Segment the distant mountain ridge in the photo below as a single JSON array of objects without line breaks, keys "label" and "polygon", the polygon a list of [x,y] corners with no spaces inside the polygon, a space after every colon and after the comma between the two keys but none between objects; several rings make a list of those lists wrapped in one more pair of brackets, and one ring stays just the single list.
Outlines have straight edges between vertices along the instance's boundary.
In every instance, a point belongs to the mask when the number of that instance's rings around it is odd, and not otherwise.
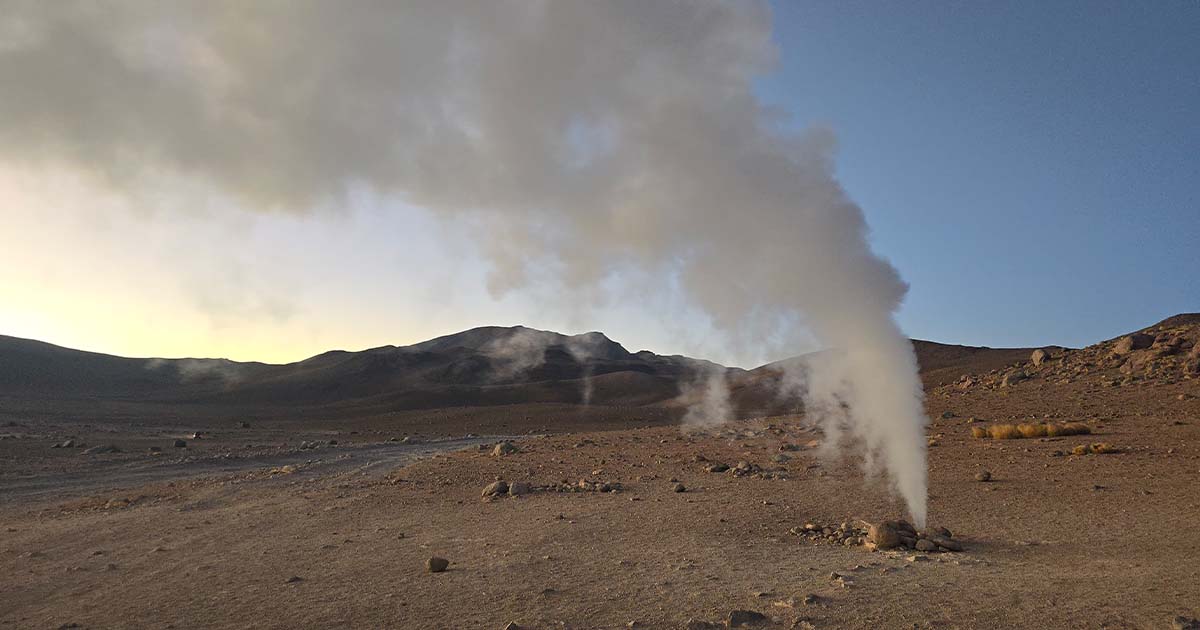
[{"label": "distant mountain ridge", "polygon": [[596,404],[650,404],[675,397],[678,383],[702,369],[725,369],[715,364],[680,356],[664,356],[646,351],[631,353],[598,331],[571,336],[517,326],[513,327],[480,327],[407,346],[383,346],[360,351],[329,351],[295,363],[280,365],[212,359],[139,359],[74,350],[38,341],[0,336],[0,396],[84,398],[281,405],[323,405],[370,399],[373,404],[389,403],[401,408],[447,405],[502,404],[509,402],[580,402],[586,390]]},{"label": "distant mountain ridge", "polygon": [[[632,353],[600,332],[569,335],[523,327],[478,327],[407,346],[383,346],[360,351],[329,351],[298,362],[281,365],[213,359],[138,359],[74,350],[32,340],[0,336],[0,405],[5,401],[69,400],[192,405],[215,404],[238,409],[335,409],[347,414],[358,408],[379,411],[537,403],[590,404],[616,406],[672,405],[689,384],[716,370],[727,373],[735,406],[746,412],[782,412],[795,407],[797,401],[780,400],[776,395],[785,364],[809,360],[804,355],[745,371],[679,355],[666,356],[643,350]],[[1033,348],[993,349],[914,340],[914,347],[926,387],[950,383],[962,375],[997,369],[1027,360]],[[1200,314],[1181,314],[1155,325],[1200,323]]]}]

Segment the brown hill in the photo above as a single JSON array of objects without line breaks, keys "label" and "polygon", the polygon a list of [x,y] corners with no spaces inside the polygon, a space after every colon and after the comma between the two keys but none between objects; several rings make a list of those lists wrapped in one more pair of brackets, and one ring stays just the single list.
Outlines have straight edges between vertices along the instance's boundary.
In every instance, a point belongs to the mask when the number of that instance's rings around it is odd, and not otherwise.
[{"label": "brown hill", "polygon": [[[645,351],[632,353],[599,332],[572,336],[520,327],[482,327],[408,346],[385,346],[357,352],[331,351],[288,365],[237,362],[220,359],[134,359],[68,349],[32,340],[0,336],[0,397],[10,409],[55,406],[75,412],[121,405],[120,413],[131,417],[161,412],[205,414],[204,408],[221,409],[221,413],[277,416],[377,416],[409,410],[542,404],[635,407],[672,405],[686,385],[715,369],[726,371],[739,417],[796,412],[802,407],[796,388],[781,388],[784,366],[806,363],[812,355],[791,358],[746,371],[681,356],[664,356]],[[913,340],[925,387],[999,387],[1035,377],[1069,382],[1089,375],[1117,381],[1185,378],[1200,372],[1200,314],[1180,314],[1139,331],[1078,350],[1053,346],[1040,349],[1047,358],[1035,365],[1032,348],[986,348]]]}]

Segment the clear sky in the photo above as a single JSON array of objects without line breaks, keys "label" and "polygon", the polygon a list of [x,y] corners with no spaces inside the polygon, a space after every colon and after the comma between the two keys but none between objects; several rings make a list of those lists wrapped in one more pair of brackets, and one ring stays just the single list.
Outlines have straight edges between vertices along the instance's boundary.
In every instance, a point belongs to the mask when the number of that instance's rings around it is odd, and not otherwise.
[{"label": "clear sky", "polygon": [[[866,214],[875,250],[892,262],[911,287],[898,319],[908,335],[945,342],[998,346],[1085,345],[1185,311],[1200,311],[1200,2],[1142,2],[1000,3],[774,2],[777,63],[757,84],[760,97],[790,115],[787,126],[827,126],[838,136],[837,176]],[[180,184],[160,200],[112,196],[65,168],[0,163],[0,333],[130,356],[215,356],[276,362],[296,360],[330,349],[409,343],[475,326],[520,324],[569,332],[601,330],[630,348],[731,359],[705,340],[704,328],[637,304],[613,302],[596,309],[575,308],[534,287],[494,298],[484,285],[488,263],[465,228],[440,221],[392,196],[360,192],[330,213],[250,212],[231,200],[190,201],[178,210]]]},{"label": "clear sky", "polygon": [[899,319],[910,336],[983,346],[1084,345],[1150,324],[1174,313],[1200,310],[1200,2],[1139,2],[1085,1],[1073,2],[776,2],[775,26],[781,54],[779,71],[762,84],[768,99],[791,111],[799,124],[824,123],[836,130],[840,141],[838,168],[842,182],[868,215],[876,250],[893,261],[912,287]]}]

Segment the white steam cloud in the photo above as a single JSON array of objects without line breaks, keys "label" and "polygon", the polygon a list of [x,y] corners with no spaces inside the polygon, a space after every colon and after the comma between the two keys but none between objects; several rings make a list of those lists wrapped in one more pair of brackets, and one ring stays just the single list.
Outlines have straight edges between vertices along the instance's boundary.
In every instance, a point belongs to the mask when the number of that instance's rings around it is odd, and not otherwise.
[{"label": "white steam cloud", "polygon": [[366,189],[478,225],[494,268],[489,285],[498,292],[526,284],[530,270],[556,268],[569,288],[593,288],[621,269],[634,269],[678,290],[732,346],[779,351],[808,332],[840,355],[812,373],[807,399],[810,410],[831,410],[830,431],[846,427],[883,465],[919,525],[925,521],[926,487],[921,391],[912,350],[891,317],[907,290],[894,269],[869,251],[863,214],[832,177],[832,137],[828,132],[789,133],[755,95],[754,80],[769,69],[775,55],[768,5],[744,0],[677,2],[559,0],[360,2],[218,0],[102,3],[76,1],[0,0],[0,161],[27,167],[71,168],[132,196],[178,179],[200,182],[249,209],[303,212],[344,202],[354,190]]}]

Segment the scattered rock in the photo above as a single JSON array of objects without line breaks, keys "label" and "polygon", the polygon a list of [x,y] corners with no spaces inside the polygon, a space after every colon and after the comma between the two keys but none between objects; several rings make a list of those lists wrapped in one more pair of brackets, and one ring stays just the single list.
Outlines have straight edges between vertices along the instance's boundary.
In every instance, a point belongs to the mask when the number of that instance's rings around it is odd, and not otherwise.
[{"label": "scattered rock", "polygon": [[1041,366],[1046,360],[1050,358],[1049,354],[1043,349],[1035,349],[1031,355],[1031,361],[1034,366]]},{"label": "scattered rock", "polygon": [[714,463],[716,464],[711,464],[704,469],[710,473],[721,473],[725,472],[729,470],[729,466],[721,463]]},{"label": "scattered rock", "polygon": [[508,487],[508,494],[511,496],[517,496],[526,495],[531,492],[531,486],[526,482],[512,482]]},{"label": "scattered rock", "polygon": [[947,536],[939,536],[935,535],[930,537],[927,539],[942,549],[954,552],[958,552],[963,550],[962,544]]},{"label": "scattered rock", "polygon": [[303,578],[302,578],[298,576],[292,576],[286,580],[286,583],[297,583],[303,581]]},{"label": "scattered rock", "polygon": [[1135,350],[1149,348],[1154,342],[1154,337],[1147,334],[1137,333],[1120,338],[1113,347],[1112,353],[1119,356],[1128,354]]},{"label": "scattered rock", "polygon": [[59,443],[55,443],[51,448],[72,448],[76,446],[74,439],[69,439]]},{"label": "scattered rock", "polygon": [[765,623],[769,620],[765,615],[756,611],[744,610],[732,610],[729,614],[727,625],[730,628],[760,625]]},{"label": "scattered rock", "polygon": [[689,619],[684,626],[684,630],[722,630],[725,626],[722,624],[694,619]]},{"label": "scattered rock", "polygon": [[496,481],[486,486],[482,492],[482,496],[487,497],[501,496],[508,493],[509,489],[508,483],[502,480]]},{"label": "scattered rock", "polygon": [[915,544],[916,551],[929,552],[937,551],[937,544],[928,539],[920,539]]},{"label": "scattered rock", "polygon": [[508,441],[504,441],[496,444],[491,455],[499,457],[516,453],[520,450],[515,445]]},{"label": "scattered rock", "polygon": [[889,525],[889,522],[884,522],[871,525],[868,530],[869,540],[879,549],[887,550],[901,546],[902,542],[899,532],[894,528]]},{"label": "scattered rock", "polygon": [[1026,380],[1029,378],[1028,374],[1022,370],[1017,369],[1010,372],[1005,375],[1001,383],[1001,387],[1009,387]]},{"label": "scattered rock", "polygon": [[522,630],[522,626],[519,625],[515,622],[510,622],[504,626],[503,630]]},{"label": "scattered rock", "polygon": [[944,420],[949,419],[956,417],[955,413],[947,410],[942,413],[940,417]]},{"label": "scattered rock", "polygon": [[675,483],[672,487],[673,492],[680,493],[686,492],[686,487],[681,483]]},{"label": "scattered rock", "polygon": [[426,568],[429,573],[438,573],[446,571],[450,562],[446,559],[434,556],[436,557],[430,557],[426,562]]},{"label": "scattered rock", "polygon": [[123,452],[117,446],[109,444],[110,445],[99,445],[88,448],[83,451],[84,456],[85,455],[117,453]]},{"label": "scattered rock", "polygon": [[187,442],[182,439],[175,439],[173,443],[173,448],[183,448],[187,447]]},{"label": "scattered rock", "polygon": [[1175,616],[1171,623],[1172,630],[1200,630],[1200,621],[1195,618],[1181,616]]},{"label": "scattered rock", "polygon": [[974,477],[976,481],[981,482],[989,482],[992,478],[992,474],[987,470],[982,470],[977,472]]}]

